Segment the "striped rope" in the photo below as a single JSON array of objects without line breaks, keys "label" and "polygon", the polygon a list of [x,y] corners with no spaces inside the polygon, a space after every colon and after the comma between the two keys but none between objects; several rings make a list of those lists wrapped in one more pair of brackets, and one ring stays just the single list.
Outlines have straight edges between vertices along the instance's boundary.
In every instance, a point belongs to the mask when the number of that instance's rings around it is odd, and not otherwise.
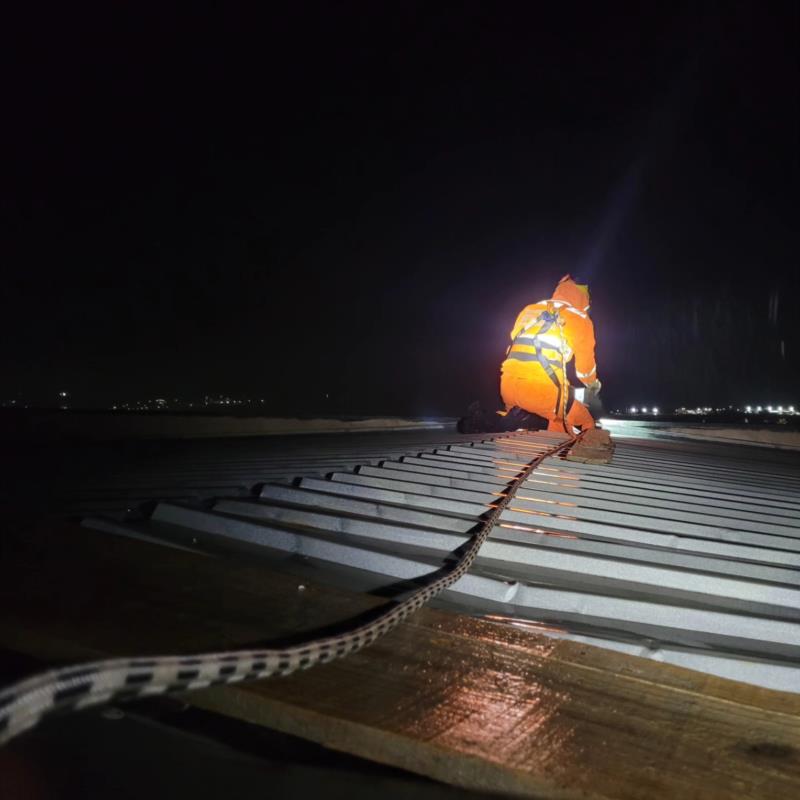
[{"label": "striped rope", "polygon": [[499,518],[521,484],[544,459],[566,449],[577,440],[572,438],[537,455],[508,486],[506,491],[484,520],[465,553],[438,579],[416,591],[405,600],[395,604],[371,621],[340,634],[281,649],[262,649],[210,653],[191,656],[172,656],[111,659],[55,669],[32,676],[0,691],[0,746],[38,724],[43,717],[57,711],[78,710],[107,703],[205,688],[211,686],[285,675],[352,654],[371,644],[466,574]]}]

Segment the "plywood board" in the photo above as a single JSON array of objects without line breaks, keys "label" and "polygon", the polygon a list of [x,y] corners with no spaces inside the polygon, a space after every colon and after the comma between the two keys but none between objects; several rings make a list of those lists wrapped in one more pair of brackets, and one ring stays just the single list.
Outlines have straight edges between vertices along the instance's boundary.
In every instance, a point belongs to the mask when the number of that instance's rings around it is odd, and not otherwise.
[{"label": "plywood board", "polygon": [[[425,609],[371,647],[349,658],[282,679],[213,689],[186,696],[187,702],[313,740],[334,748],[467,787],[549,797],[680,798],[800,797],[800,698],[567,641],[556,640],[489,621]],[[260,567],[74,529],[39,532],[23,547],[6,548],[0,568],[0,645],[59,662],[108,655],[188,652],[286,638],[338,623],[381,602],[378,598],[335,590]]]}]

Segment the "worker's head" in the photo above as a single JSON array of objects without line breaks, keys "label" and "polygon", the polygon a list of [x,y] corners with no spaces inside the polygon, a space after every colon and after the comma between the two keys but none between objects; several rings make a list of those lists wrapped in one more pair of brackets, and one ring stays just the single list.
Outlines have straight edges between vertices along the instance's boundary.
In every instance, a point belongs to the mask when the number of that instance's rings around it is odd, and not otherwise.
[{"label": "worker's head", "polygon": [[573,306],[583,311],[588,311],[590,306],[590,297],[588,284],[579,284],[567,273],[558,283],[553,293],[553,299],[570,303]]}]

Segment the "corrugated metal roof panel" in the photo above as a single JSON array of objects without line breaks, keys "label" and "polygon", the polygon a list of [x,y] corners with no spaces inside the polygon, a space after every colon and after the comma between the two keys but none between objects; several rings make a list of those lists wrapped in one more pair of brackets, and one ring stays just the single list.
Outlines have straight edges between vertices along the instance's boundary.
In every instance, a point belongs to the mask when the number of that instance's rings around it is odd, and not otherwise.
[{"label": "corrugated metal roof panel", "polygon": [[[441,597],[443,604],[516,624],[545,626],[547,632],[630,651],[777,688],[798,690],[800,679],[800,571],[800,469],[785,458],[753,458],[735,448],[621,438],[610,465],[588,465],[548,456],[518,490],[471,571]],[[396,594],[441,566],[469,538],[469,534],[523,464],[559,438],[547,433],[519,433],[485,439],[454,435],[365,442],[338,452],[331,440],[299,452],[265,454],[245,472],[254,483],[266,479],[257,496],[220,499],[207,508],[166,501],[158,503],[149,519],[124,524],[89,518],[86,525],[212,552],[237,552],[278,562],[293,570],[313,570],[316,577]],[[293,485],[269,479],[307,471],[327,477],[302,477]],[[216,463],[217,475],[234,465]],[[203,467],[186,462],[190,475]]]}]

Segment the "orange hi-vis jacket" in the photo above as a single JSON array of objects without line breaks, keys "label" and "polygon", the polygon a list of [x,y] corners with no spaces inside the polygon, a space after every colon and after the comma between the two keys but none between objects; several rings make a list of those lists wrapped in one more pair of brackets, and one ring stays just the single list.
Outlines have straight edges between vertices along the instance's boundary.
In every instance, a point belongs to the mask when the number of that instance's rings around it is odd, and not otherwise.
[{"label": "orange hi-vis jacket", "polygon": [[574,357],[577,376],[585,386],[597,379],[597,370],[594,355],[595,342],[593,324],[587,314],[568,304],[555,301],[544,301],[528,306],[520,313],[511,332],[512,343],[502,366],[502,373],[536,380],[560,372]]},{"label": "orange hi-vis jacket", "polygon": [[575,371],[583,384],[588,385],[597,379],[597,366],[594,359],[594,326],[587,312],[589,301],[588,295],[572,279],[566,279],[557,286],[552,298],[525,307],[517,318],[511,331],[511,343],[502,366],[501,392],[506,405],[517,405],[552,420],[562,417],[566,406],[568,383],[565,371],[566,365],[575,357]]}]

